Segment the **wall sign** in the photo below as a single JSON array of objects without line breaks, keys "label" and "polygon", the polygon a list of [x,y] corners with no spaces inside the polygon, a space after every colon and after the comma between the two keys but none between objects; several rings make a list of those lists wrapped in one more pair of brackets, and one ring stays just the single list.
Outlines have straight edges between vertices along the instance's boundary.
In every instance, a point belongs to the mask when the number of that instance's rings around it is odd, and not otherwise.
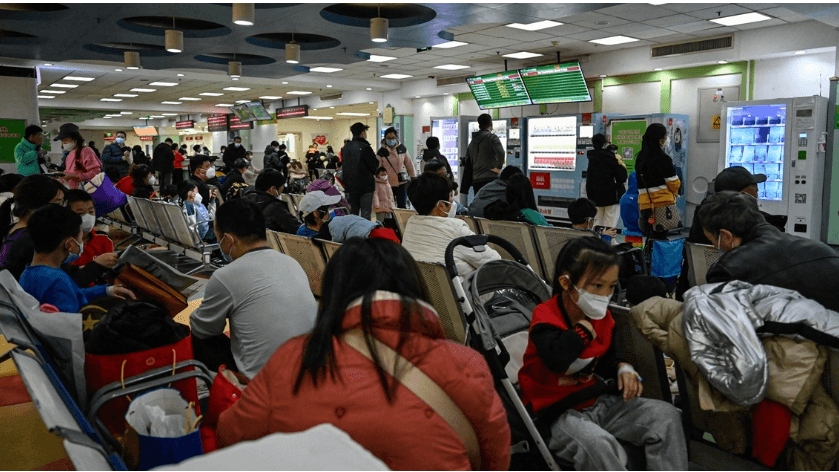
[{"label": "wall sign", "polygon": [[642,139],[647,127],[647,120],[629,120],[627,121],[612,121],[612,135],[611,142],[618,147],[617,154],[626,166],[629,173],[633,172],[635,168],[635,157],[641,149]]},{"label": "wall sign", "polygon": [[394,111],[393,107],[386,107],[383,111],[383,124],[392,124],[393,122],[394,115]]},{"label": "wall sign", "polygon": [[232,115],[228,115],[229,128],[230,130],[247,129],[253,129],[253,122],[241,122],[239,117],[235,115],[231,114]]},{"label": "wall sign", "polygon": [[283,119],[304,117],[309,115],[309,109],[308,105],[300,105],[302,106],[280,108],[276,110],[276,120]]},{"label": "wall sign", "polygon": [[176,129],[193,129],[194,127],[194,120],[190,120],[188,121],[182,121],[176,122]]},{"label": "wall sign", "polygon": [[551,188],[550,183],[551,183],[550,178],[551,174],[547,172],[530,172],[530,178],[533,189],[537,189],[548,190]]},{"label": "wall sign", "polygon": [[108,132],[109,133],[104,133],[103,140],[106,141],[115,141],[116,137],[115,137],[114,133]]},{"label": "wall sign", "polygon": [[138,138],[142,141],[152,141],[154,138],[151,136],[141,136]]},{"label": "wall sign", "polygon": [[26,124],[26,120],[14,119],[0,119],[0,162],[5,163],[14,163],[14,149],[21,141],[23,137]]},{"label": "wall sign", "polygon": [[[740,86],[728,86],[722,87],[699,88],[698,93],[698,119],[697,142],[704,143],[712,143],[720,141],[720,128],[721,124],[720,119],[722,105],[726,97],[730,97],[731,100],[738,100],[740,96]],[[717,93],[721,90],[722,94]]]},{"label": "wall sign", "polygon": [[212,115],[208,117],[208,132],[228,131],[229,126],[228,122],[227,115]]}]

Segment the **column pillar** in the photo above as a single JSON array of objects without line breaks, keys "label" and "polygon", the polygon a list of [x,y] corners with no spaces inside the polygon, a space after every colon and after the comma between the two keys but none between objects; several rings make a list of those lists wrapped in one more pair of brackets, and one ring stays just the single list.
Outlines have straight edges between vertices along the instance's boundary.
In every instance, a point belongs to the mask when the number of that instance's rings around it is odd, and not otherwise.
[{"label": "column pillar", "polygon": [[23,136],[23,127],[34,124],[43,127],[45,132],[50,131],[54,126],[47,127],[41,124],[38,108],[39,104],[37,96],[37,76],[35,68],[7,67],[0,67],[0,90],[3,90],[3,105],[0,109],[0,120],[22,120],[26,122],[22,125],[4,126],[9,129],[5,132],[0,134],[2,141],[0,145],[0,169],[14,174],[16,170],[13,151],[15,146]]}]

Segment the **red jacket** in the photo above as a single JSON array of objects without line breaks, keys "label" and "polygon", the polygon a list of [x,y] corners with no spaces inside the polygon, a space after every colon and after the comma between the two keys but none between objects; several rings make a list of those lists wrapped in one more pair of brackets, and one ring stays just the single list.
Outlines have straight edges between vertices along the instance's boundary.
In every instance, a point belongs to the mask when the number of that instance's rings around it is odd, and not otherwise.
[{"label": "red jacket", "polygon": [[[519,372],[519,380],[524,403],[530,404],[536,413],[573,393],[593,385],[598,381],[592,376],[575,376],[570,370],[580,370],[573,365],[564,373],[558,373],[548,368],[539,356],[532,338],[529,339],[523,360],[523,365]],[[592,340],[585,332],[579,334],[585,345],[574,364],[583,364],[585,360],[604,357],[609,349],[615,323],[609,311],[602,320],[589,320],[596,333],[596,338]],[[557,303],[557,296],[537,306],[534,312],[530,328],[531,332],[536,324],[545,323],[563,330],[569,329]],[[573,407],[579,410],[590,406],[595,402],[595,398],[591,398]]]},{"label": "red jacket", "polygon": [[[372,362],[336,337],[332,340],[339,378],[334,380],[327,376],[314,387],[310,376],[305,378],[297,395],[292,394],[307,336],[302,336],[289,341],[278,349],[269,361],[248,385],[239,401],[220,416],[217,433],[219,447],[259,438],[275,432],[298,432],[323,423],[330,423],[341,429],[394,470],[471,470],[465,446],[450,426],[428,406],[403,386],[398,385],[393,405],[388,403]],[[473,424],[481,450],[481,462],[483,470],[507,470],[509,466],[510,432],[505,410],[494,388],[492,377],[482,356],[470,348],[445,340],[437,315],[429,305],[421,304],[429,323],[424,330],[419,323],[411,328],[401,354],[443,388]],[[398,341],[398,317],[402,309],[397,295],[379,291],[373,303],[374,337],[395,349]],[[354,304],[347,310],[342,325],[344,330],[360,327],[360,304]]]}]

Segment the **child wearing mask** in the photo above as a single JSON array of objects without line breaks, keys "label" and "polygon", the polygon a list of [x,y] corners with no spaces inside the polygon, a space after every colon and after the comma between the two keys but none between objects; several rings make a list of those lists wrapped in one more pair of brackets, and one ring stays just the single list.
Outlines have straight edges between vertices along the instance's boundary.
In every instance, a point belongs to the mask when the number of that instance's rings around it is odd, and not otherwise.
[{"label": "child wearing mask", "polygon": [[387,169],[384,167],[379,167],[376,178],[376,189],[373,195],[373,203],[377,221],[382,222],[393,217],[392,210],[396,205],[394,197],[388,179]]},{"label": "child wearing mask", "polygon": [[67,201],[67,207],[82,218],[81,228],[83,236],[81,241],[84,245],[84,250],[78,259],[72,262],[72,266],[85,266],[93,262],[110,269],[117,263],[117,256],[114,252],[114,245],[107,235],[97,233],[93,230],[96,220],[94,203],[90,194],[82,190],[75,189],[68,191],[65,197]]},{"label": "child wearing mask", "polygon": [[189,222],[190,227],[197,227],[199,234],[204,241],[215,241],[215,236],[210,223],[214,218],[216,207],[216,202],[213,198],[209,203],[209,208],[203,204],[203,199],[196,185],[191,181],[185,181],[178,184],[178,195],[183,203],[183,208]]}]

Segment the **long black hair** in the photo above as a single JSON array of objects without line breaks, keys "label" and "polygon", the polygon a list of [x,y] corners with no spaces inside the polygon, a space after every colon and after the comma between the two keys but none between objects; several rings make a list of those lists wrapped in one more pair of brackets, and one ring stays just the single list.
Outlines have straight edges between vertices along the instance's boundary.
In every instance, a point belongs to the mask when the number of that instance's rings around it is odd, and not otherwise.
[{"label": "long black hair", "polygon": [[576,286],[590,270],[593,277],[598,277],[604,273],[612,267],[620,264],[620,257],[610,245],[598,237],[582,237],[570,240],[562,249],[556,259],[553,284],[553,295],[557,297],[558,304],[562,309],[562,296],[563,289],[559,281],[560,277],[567,272],[570,279],[571,284]]},{"label": "long black hair", "polygon": [[387,291],[400,295],[402,307],[398,327],[400,333],[396,351],[400,351],[412,326],[422,325],[427,321],[419,305],[413,301],[418,300],[429,302],[430,298],[418,266],[410,254],[401,246],[391,241],[376,239],[350,238],[338,250],[329,262],[323,277],[322,293],[326,294],[321,301],[314,329],[306,340],[299,372],[293,389],[296,395],[306,377],[311,377],[314,387],[328,375],[333,380],[338,378],[334,349],[334,339],[342,333],[342,323],[347,307],[356,299],[363,297],[361,308],[361,327],[368,347],[372,355],[377,373],[388,401],[392,403],[398,380],[394,379],[390,382],[382,366],[383,362],[373,341],[372,297],[376,291]]},{"label": "long black hair", "polygon": [[647,161],[652,161],[656,157],[661,156],[665,157],[669,160],[670,158],[661,147],[660,140],[667,136],[667,131],[664,125],[657,123],[652,123],[647,129],[642,138],[642,145],[641,149],[636,157],[636,168],[643,174],[645,165]]},{"label": "long black hair", "polygon": [[524,174],[516,173],[508,179],[506,187],[505,196],[508,204],[513,205],[519,210],[527,208],[538,211],[534,194],[530,180]]}]

